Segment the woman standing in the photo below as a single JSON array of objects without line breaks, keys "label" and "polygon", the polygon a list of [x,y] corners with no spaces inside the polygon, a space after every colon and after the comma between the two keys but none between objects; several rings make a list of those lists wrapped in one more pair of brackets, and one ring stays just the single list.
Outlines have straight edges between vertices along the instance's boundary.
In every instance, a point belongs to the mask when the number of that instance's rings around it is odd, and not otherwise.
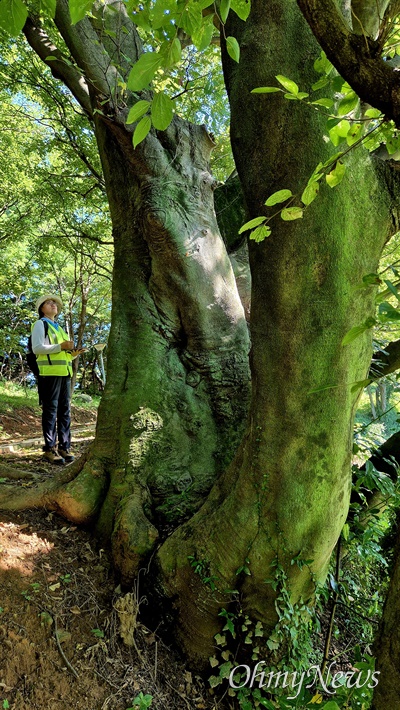
[{"label": "woman standing", "polygon": [[42,425],[44,440],[44,458],[54,464],[63,465],[74,460],[74,456],[70,452],[71,435],[70,430],[70,386],[72,371],[72,361],[82,350],[74,351],[74,344],[67,334],[56,321],[57,314],[62,309],[63,305],[59,297],[50,293],[37,298],[36,305],[40,319],[35,322],[32,328],[32,350],[36,356],[39,373],[38,381],[39,399],[42,406]]}]

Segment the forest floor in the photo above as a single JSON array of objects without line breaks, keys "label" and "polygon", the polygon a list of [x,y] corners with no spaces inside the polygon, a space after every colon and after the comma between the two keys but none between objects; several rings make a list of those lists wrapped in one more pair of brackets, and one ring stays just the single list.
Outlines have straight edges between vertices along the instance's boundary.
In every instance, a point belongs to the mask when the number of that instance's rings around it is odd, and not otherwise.
[{"label": "forest floor", "polygon": [[[226,696],[219,700],[203,678],[188,670],[175,651],[174,639],[161,639],[151,622],[151,612],[139,588],[126,595],[115,579],[107,550],[102,549],[90,531],[70,524],[52,512],[39,509],[10,514],[0,511],[0,707],[17,710],[145,710],[234,710],[238,702]],[[0,477],[0,484],[29,487],[53,475],[57,468],[42,459],[40,410],[34,398],[23,399],[17,403],[0,393],[0,461],[22,474],[13,481]],[[364,630],[355,626],[354,616],[339,608],[336,620],[341,633],[330,646],[333,658],[340,658],[344,668],[352,667],[353,647],[360,643],[371,653],[367,644],[361,642]],[[96,405],[72,405],[73,454],[80,455],[94,437]],[[321,631],[314,636],[315,658],[321,657],[329,621],[329,604],[320,615]],[[121,633],[128,623],[132,630],[130,647],[123,642]],[[34,482],[21,475],[28,470],[36,474]]]},{"label": "forest floor", "polygon": [[[124,594],[114,578],[107,551],[100,548],[90,531],[75,527],[51,512],[39,510],[11,514],[0,512],[0,707],[15,710],[123,710],[150,707],[155,710],[209,710],[222,707],[211,695],[203,680],[187,670],[165,640],[137,620],[137,608],[147,603],[138,590],[133,594]],[[4,407],[0,408],[0,459],[18,470],[28,469],[45,478],[51,475],[55,467],[43,461],[40,442],[40,411],[36,406]],[[73,405],[73,430],[80,429],[73,447],[78,455],[93,437],[96,409]],[[121,621],[130,623],[134,631],[131,646],[124,645],[120,634]],[[16,486],[32,486],[33,482],[22,479],[12,482]],[[142,692],[142,706],[136,704]]]}]

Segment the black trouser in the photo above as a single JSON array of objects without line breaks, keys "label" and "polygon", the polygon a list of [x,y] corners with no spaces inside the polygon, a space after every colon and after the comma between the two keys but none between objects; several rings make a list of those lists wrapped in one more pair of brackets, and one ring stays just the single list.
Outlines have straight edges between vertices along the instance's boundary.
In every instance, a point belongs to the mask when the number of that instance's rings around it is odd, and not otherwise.
[{"label": "black trouser", "polygon": [[56,447],[58,432],[58,440],[59,448],[69,451],[70,445],[70,384],[71,380],[70,376],[39,376],[38,381],[39,400],[42,406],[42,427],[45,444],[43,450],[48,451]]}]

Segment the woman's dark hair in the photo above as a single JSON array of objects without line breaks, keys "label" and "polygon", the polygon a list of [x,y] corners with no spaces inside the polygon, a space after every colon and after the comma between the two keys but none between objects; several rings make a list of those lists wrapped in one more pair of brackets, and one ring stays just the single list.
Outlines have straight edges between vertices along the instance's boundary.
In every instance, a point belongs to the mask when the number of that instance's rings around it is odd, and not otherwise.
[{"label": "woman's dark hair", "polygon": [[45,317],[43,312],[42,310],[42,306],[40,306],[38,310],[39,318],[41,318]]}]

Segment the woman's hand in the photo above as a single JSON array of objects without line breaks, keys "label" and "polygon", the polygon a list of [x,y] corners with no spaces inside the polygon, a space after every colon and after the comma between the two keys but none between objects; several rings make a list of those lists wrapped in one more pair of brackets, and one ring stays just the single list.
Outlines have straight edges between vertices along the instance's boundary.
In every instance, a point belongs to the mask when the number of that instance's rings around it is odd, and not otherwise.
[{"label": "woman's hand", "polygon": [[61,350],[66,351],[64,350],[70,351],[74,349],[74,345],[73,341],[63,341],[61,344]]}]

